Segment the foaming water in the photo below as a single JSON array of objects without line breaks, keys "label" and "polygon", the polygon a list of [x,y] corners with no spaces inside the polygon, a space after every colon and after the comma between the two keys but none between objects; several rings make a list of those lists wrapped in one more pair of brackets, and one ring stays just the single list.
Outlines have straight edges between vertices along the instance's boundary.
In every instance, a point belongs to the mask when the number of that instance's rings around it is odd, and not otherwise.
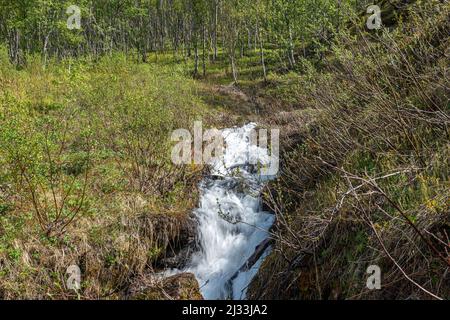
[{"label": "foaming water", "polygon": [[269,163],[268,151],[251,144],[251,132],[255,129],[256,125],[252,123],[239,128],[226,129],[222,131],[226,147],[222,158],[212,167],[212,175],[216,178],[207,178],[202,182],[200,206],[194,211],[199,223],[198,233],[200,245],[200,251],[194,253],[186,271],[194,273],[198,281],[205,299],[245,299],[247,286],[255,275],[264,258],[268,253],[267,249],[250,269],[240,269],[255,252],[255,248],[269,236],[268,232],[274,221],[274,215],[261,211],[261,191],[267,178],[260,176],[257,171],[249,164],[251,159],[256,159],[263,164]]}]

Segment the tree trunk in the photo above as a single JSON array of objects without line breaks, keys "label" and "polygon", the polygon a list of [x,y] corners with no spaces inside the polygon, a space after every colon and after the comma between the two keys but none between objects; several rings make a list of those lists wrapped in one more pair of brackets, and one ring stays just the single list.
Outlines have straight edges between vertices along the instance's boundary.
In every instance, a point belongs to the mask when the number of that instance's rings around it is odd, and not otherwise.
[{"label": "tree trunk", "polygon": [[259,39],[260,55],[260,59],[263,73],[264,81],[265,82],[267,82],[267,72],[265,63],[264,48],[261,32],[259,28],[259,26],[257,26],[257,36]]},{"label": "tree trunk", "polygon": [[13,29],[10,33],[9,48],[8,47],[9,54],[10,63],[17,67],[20,63],[20,31],[16,29]]},{"label": "tree trunk", "polygon": [[50,33],[48,33],[45,38],[44,40],[43,51],[43,67],[45,70],[47,62],[47,58],[48,54],[47,54],[49,39]]},{"label": "tree trunk", "polygon": [[294,67],[296,63],[294,52],[294,45],[293,40],[292,29],[290,25],[289,27],[289,54],[290,58],[289,58],[291,66],[291,68],[295,68]]},{"label": "tree trunk", "polygon": [[218,34],[217,36],[218,30],[218,13],[219,5],[218,0],[216,0],[215,3],[214,22],[214,53],[213,57],[214,61],[216,61],[218,57]]},{"label": "tree trunk", "polygon": [[204,25],[203,24],[202,31],[202,65],[203,77],[207,76],[206,75],[206,29]]},{"label": "tree trunk", "polygon": [[197,37],[194,38],[196,38],[194,44],[194,77],[197,77],[198,75],[199,61],[198,50],[198,46]]},{"label": "tree trunk", "polygon": [[[232,69],[232,73],[235,86],[238,82],[237,71],[235,59],[234,54],[235,53],[233,51],[230,55],[231,65]],[[232,50],[234,51],[234,49]]]}]

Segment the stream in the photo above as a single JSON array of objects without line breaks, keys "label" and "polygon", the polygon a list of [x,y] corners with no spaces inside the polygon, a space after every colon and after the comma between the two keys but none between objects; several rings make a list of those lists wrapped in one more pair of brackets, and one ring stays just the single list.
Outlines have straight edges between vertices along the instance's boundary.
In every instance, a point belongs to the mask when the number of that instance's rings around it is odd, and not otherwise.
[{"label": "stream", "polygon": [[271,177],[263,176],[249,163],[255,163],[255,159],[262,164],[267,164],[269,160],[268,150],[251,144],[250,134],[256,128],[256,124],[251,123],[241,127],[232,128],[221,130],[226,145],[222,158],[211,167],[211,175],[203,180],[200,187],[201,192],[200,205],[194,212],[199,224],[198,229],[199,251],[193,254],[185,271],[194,273],[199,283],[202,295],[208,300],[225,299],[245,299],[248,285],[256,274],[263,260],[270,251],[268,231],[274,222],[274,215],[261,211],[262,203],[261,196],[262,188]]}]

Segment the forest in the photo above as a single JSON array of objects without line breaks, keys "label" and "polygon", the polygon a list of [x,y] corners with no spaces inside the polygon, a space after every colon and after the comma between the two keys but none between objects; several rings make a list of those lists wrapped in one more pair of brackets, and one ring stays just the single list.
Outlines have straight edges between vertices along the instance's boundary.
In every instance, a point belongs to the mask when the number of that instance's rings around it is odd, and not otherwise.
[{"label": "forest", "polygon": [[[1,37],[9,43],[8,51],[11,62],[16,65],[24,64],[28,54],[40,54],[45,65],[48,57],[66,58],[89,55],[95,58],[120,51],[135,57],[136,62],[148,62],[148,53],[154,53],[156,62],[159,55],[171,54],[178,60],[194,59],[194,75],[206,75],[206,64],[210,61],[217,61],[220,52],[228,59],[237,82],[237,61],[251,51],[259,52],[261,56],[261,68],[266,68],[264,60],[264,49],[272,49],[277,51],[278,57],[287,68],[292,69],[296,66],[297,54],[300,50],[304,58],[309,50],[320,56],[332,45],[333,32],[345,27],[358,11],[362,13],[367,4],[363,1],[300,0],[296,1],[194,0],[127,0],[123,1],[115,0],[78,1],[75,9],[71,9],[71,1],[2,1],[2,14]],[[74,23],[73,28],[67,28],[66,21]]]},{"label": "forest", "polygon": [[[170,300],[216,299],[289,300],[427,299],[442,300],[450,299],[449,123],[449,66],[450,2],[441,0],[0,0],[0,300],[32,299],[55,300],[93,299]],[[172,162],[173,132],[181,127],[194,132],[199,120],[206,128],[220,128],[227,145],[223,162],[234,160],[226,173],[201,163],[180,164]],[[268,181],[261,181],[256,169],[241,163],[241,145],[253,127],[279,130],[279,173]],[[371,287],[369,270],[381,271],[381,280]]]}]

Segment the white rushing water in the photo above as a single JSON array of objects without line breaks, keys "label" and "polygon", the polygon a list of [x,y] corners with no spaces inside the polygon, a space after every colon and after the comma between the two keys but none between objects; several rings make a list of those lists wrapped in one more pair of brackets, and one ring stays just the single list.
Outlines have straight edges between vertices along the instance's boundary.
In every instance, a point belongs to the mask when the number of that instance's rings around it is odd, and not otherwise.
[{"label": "white rushing water", "polygon": [[269,236],[268,231],[274,221],[274,215],[261,211],[261,192],[264,182],[267,178],[260,176],[255,169],[247,165],[250,159],[258,159],[260,163],[266,164],[269,160],[268,151],[250,143],[250,135],[256,125],[252,123],[239,128],[226,129],[221,132],[226,143],[223,158],[212,167],[212,175],[217,178],[207,178],[202,182],[200,206],[194,211],[199,223],[198,233],[200,245],[200,251],[192,255],[187,271],[194,273],[198,281],[205,299],[245,299],[247,286],[255,275],[264,258],[268,253],[267,249],[260,259],[248,270],[239,271],[255,251],[256,247]]}]

